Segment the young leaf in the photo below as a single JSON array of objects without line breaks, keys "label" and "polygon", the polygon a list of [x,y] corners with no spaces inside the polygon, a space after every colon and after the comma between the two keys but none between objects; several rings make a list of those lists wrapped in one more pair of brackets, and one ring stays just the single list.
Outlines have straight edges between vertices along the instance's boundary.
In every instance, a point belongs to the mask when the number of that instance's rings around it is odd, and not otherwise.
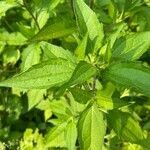
[{"label": "young leaf", "polygon": [[75,150],[76,148],[75,149],[76,145],[77,135],[77,130],[76,125],[74,121],[72,121],[68,123],[66,129],[66,141],[68,149],[69,150]]},{"label": "young leaf", "polygon": [[71,85],[80,84],[86,81],[96,74],[97,71],[95,67],[88,63],[84,61],[80,61],[77,65],[73,73],[71,78],[68,83],[71,87]]},{"label": "young leaf", "polygon": [[27,89],[43,89],[61,85],[69,80],[72,74],[74,69],[74,65],[72,65],[72,63],[66,60],[62,59],[58,58],[60,59],[52,59],[48,61],[35,65],[28,70],[22,73],[15,76],[4,81],[0,82],[0,86],[13,87],[17,87]]},{"label": "young leaf", "polygon": [[103,116],[102,112],[100,112],[95,104],[85,109],[80,117],[78,124],[78,135],[79,139],[80,149],[85,150],[89,150],[87,149],[94,150],[102,150],[104,136],[105,134],[105,126],[103,118]]},{"label": "young leaf", "polygon": [[76,57],[80,60],[84,59],[86,52],[87,42],[88,38],[88,34],[86,34],[81,41],[75,51],[75,53]]},{"label": "young leaf", "polygon": [[124,38],[120,38],[116,43],[113,48],[112,57],[115,59],[119,59],[123,60],[132,61],[136,60],[142,56],[142,54],[146,52],[150,46],[150,31],[146,31],[144,32],[137,33],[130,35],[129,35]]},{"label": "young leaf", "polygon": [[70,113],[69,113],[65,110],[69,110],[70,109],[68,104],[65,100],[61,99],[62,100],[53,100],[53,101],[49,103],[49,109],[50,107],[54,115],[58,117],[60,120],[60,121],[66,119],[68,119],[70,117]]},{"label": "young leaf", "polygon": [[46,92],[46,90],[30,90],[27,92],[28,100],[28,110],[32,109],[35,105],[37,105],[42,99],[43,101],[43,96]]},{"label": "young leaf", "polygon": [[64,131],[67,125],[67,122],[64,122],[54,127],[50,130],[48,131],[46,135],[45,134],[46,147],[55,147],[53,146],[57,147],[61,147],[66,146],[66,144],[64,140],[65,140],[64,137]]},{"label": "young leaf", "polygon": [[[55,0],[48,2],[50,3],[49,7],[49,11],[51,11],[62,1],[60,0]],[[47,3],[46,2],[46,4],[47,4]]]},{"label": "young leaf", "polygon": [[6,65],[10,63],[13,64],[17,64],[15,63],[19,60],[20,56],[20,51],[19,50],[14,48],[10,46],[11,47],[6,47],[4,51],[2,57],[3,55],[3,65]]},{"label": "young leaf", "polygon": [[[35,2],[38,7],[38,9],[36,10],[38,14],[37,22],[38,22],[40,28],[41,28],[45,25],[51,14],[54,8],[55,10],[55,6],[56,8],[57,6],[60,2],[62,0],[55,0],[51,1],[47,0],[39,0],[41,1],[35,0]],[[41,11],[38,11],[39,10]]]},{"label": "young leaf", "polygon": [[33,42],[46,40],[58,38],[62,37],[67,36],[75,32],[76,28],[75,30],[75,26],[73,22],[61,20],[61,21],[56,22],[53,24],[47,25],[42,28],[35,36],[30,39],[30,42]]},{"label": "young leaf", "polygon": [[122,24],[118,24],[117,27],[117,29],[109,36],[110,46],[110,48],[112,48],[116,40],[119,35],[119,34],[123,28],[124,26],[124,24],[120,23]]},{"label": "young leaf", "polygon": [[105,71],[104,76],[105,79],[109,80],[118,85],[125,86],[123,87],[131,88],[135,89],[135,90],[145,94],[145,95],[150,96],[150,69],[139,64],[133,63],[116,63],[118,64],[114,64],[108,68],[109,69]]},{"label": "young leaf", "polygon": [[83,0],[73,0],[73,4],[76,17],[77,23],[79,27],[81,35],[84,36],[88,32],[90,40],[94,42],[95,42],[94,49],[96,52],[101,46],[104,35],[103,30],[103,25],[99,23],[99,22],[96,15],[86,4]]},{"label": "young leaf", "polygon": [[109,112],[108,117],[108,124],[110,125],[120,138],[126,140],[126,141],[135,143],[139,141],[140,140],[144,139],[144,138],[142,130],[139,125],[137,121],[136,121],[131,117],[129,113],[118,111],[120,110],[113,110]]},{"label": "young leaf", "polygon": [[96,92],[96,96],[97,104],[104,109],[109,110],[116,108],[118,108],[128,104],[127,101],[125,104],[125,101],[121,101],[118,97],[113,97],[113,93],[115,92],[115,86],[111,83],[109,82],[107,83],[105,88],[101,90],[99,90]]},{"label": "young leaf", "polygon": [[19,32],[7,33],[9,32],[0,32],[0,41],[8,44],[9,45],[16,45],[14,46],[19,45],[24,45],[27,39]]},{"label": "young leaf", "polygon": [[83,113],[83,111],[86,107],[86,105],[79,103],[78,102],[74,100],[74,98],[71,93],[69,93],[67,94],[69,101],[70,99],[70,109],[73,115],[74,116],[78,116],[82,111]]},{"label": "young leaf", "polygon": [[31,66],[36,64],[39,63],[40,59],[41,50],[39,44],[32,44],[30,45],[26,48],[23,50],[22,55],[22,59],[21,70],[24,71],[25,71],[31,67]]},{"label": "young leaf", "polygon": [[78,88],[74,87],[76,88],[73,88],[69,89],[71,92],[74,98],[74,100],[82,104],[86,104],[89,100],[91,100],[94,95],[95,94],[90,91],[88,91]]},{"label": "young leaf", "polygon": [[48,58],[48,59],[57,58],[63,58],[70,61],[74,63],[76,62],[76,60],[72,53],[70,51],[66,50],[61,47],[55,45],[45,42],[41,42],[40,44],[42,49],[44,53]]},{"label": "young leaf", "polygon": [[88,63],[84,61],[80,61],[77,65],[72,75],[72,76],[69,81],[62,86],[55,94],[56,97],[60,97],[65,92],[66,88],[67,88],[73,85],[80,84],[84,83],[86,81],[96,74],[96,70],[97,71],[95,67]]}]

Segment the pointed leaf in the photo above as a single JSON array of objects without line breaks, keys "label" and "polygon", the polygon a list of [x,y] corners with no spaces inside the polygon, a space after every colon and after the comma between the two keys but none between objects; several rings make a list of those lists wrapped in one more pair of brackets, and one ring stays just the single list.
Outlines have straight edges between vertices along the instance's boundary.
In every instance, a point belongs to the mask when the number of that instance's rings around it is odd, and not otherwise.
[{"label": "pointed leaf", "polygon": [[4,81],[0,82],[0,86],[13,87],[17,87],[27,89],[38,89],[47,88],[55,86],[59,86],[68,81],[70,78],[72,74],[74,69],[74,65],[72,65],[72,63],[66,60],[62,59],[58,58],[60,59],[52,59],[48,61],[35,65],[28,70],[22,73],[15,76]]},{"label": "pointed leaf", "polygon": [[66,144],[64,140],[65,140],[64,137],[64,131],[67,125],[67,122],[64,122],[54,127],[50,130],[49,130],[45,136],[46,147],[55,147],[53,146],[57,147],[61,147],[66,146]]},{"label": "pointed leaf", "polygon": [[75,100],[76,101],[82,104],[86,104],[89,100],[91,100],[94,95],[95,94],[91,92],[93,91],[88,91],[78,88],[74,87],[76,88],[73,88],[69,89],[71,92]]},{"label": "pointed leaf", "polygon": [[42,49],[44,53],[48,58],[48,59],[55,58],[63,58],[68,60],[74,63],[76,62],[75,58],[72,53],[68,50],[63,49],[63,48],[46,42],[41,42],[40,44]]},{"label": "pointed leaf", "polygon": [[69,122],[66,128],[66,141],[68,149],[69,150],[75,150],[76,148],[75,149],[76,145],[77,135],[77,130],[76,125],[74,121],[70,121],[72,122]]},{"label": "pointed leaf", "polygon": [[68,88],[73,85],[80,84],[81,84],[88,80],[93,76],[95,75],[97,71],[95,67],[88,63],[84,61],[80,61],[77,65],[72,75],[72,76],[69,81],[62,86],[61,87],[55,94],[55,96],[56,98],[61,96],[65,92],[66,88]]},{"label": "pointed leaf", "polygon": [[104,79],[105,77],[108,81],[109,80],[118,85],[121,85],[128,88],[132,88],[148,96],[150,96],[150,69],[139,64],[133,63],[116,63],[118,64],[111,65],[108,69],[104,74]]},{"label": "pointed leaf", "polygon": [[24,45],[27,39],[19,32],[7,33],[9,32],[0,32],[0,41],[8,44],[9,45],[16,45],[14,46],[19,45]]},{"label": "pointed leaf", "polygon": [[136,121],[131,117],[129,113],[118,111],[120,110],[113,110],[109,112],[108,117],[108,122],[109,124],[117,134],[120,138],[126,140],[126,141],[135,143],[139,141],[140,140],[144,139],[143,133],[142,130],[137,121]]},{"label": "pointed leaf", "polygon": [[77,65],[73,73],[71,78],[68,83],[71,87],[71,85],[80,84],[86,81],[96,74],[97,71],[95,67],[88,63],[84,61],[80,61]]},{"label": "pointed leaf", "polygon": [[88,38],[88,34],[86,34],[81,41],[75,51],[75,53],[76,57],[80,60],[84,59],[86,52],[87,42]]},{"label": "pointed leaf", "polygon": [[120,38],[116,43],[113,48],[113,52],[112,57],[116,59],[128,60],[131,61],[136,60],[142,56],[142,54],[146,52],[150,46],[150,31],[145,31],[147,32],[136,33],[132,35],[129,35],[123,38]]},{"label": "pointed leaf", "polygon": [[22,53],[22,57],[21,70],[24,71],[25,71],[31,67],[31,66],[36,64],[39,63],[40,59],[41,50],[38,44],[32,44],[30,45],[26,48],[24,49]]},{"label": "pointed leaf", "polygon": [[124,106],[129,104],[125,101],[119,99],[121,98],[117,96],[117,97],[114,96],[113,98],[113,95],[115,91],[115,86],[111,83],[109,82],[107,83],[105,88],[101,90],[97,90],[96,95],[97,104],[104,109],[109,110],[116,108],[117,108]]},{"label": "pointed leaf", "polygon": [[31,40],[30,38],[30,42],[42,41],[52,39],[58,38],[70,35],[71,34],[76,31],[74,23],[69,21],[68,22],[66,21],[61,20],[61,21],[56,22],[53,24],[47,25],[42,28],[34,37],[33,36]]},{"label": "pointed leaf", "polygon": [[78,133],[79,139],[80,149],[85,150],[102,150],[104,136],[105,134],[105,127],[104,123],[103,116],[102,112],[99,111],[96,105],[92,105],[94,106],[89,107],[84,111],[80,117],[78,124]]},{"label": "pointed leaf", "polygon": [[74,3],[74,9],[75,13],[78,26],[79,26],[80,32],[82,35],[83,36],[88,32],[90,40],[94,42],[95,42],[94,49],[96,52],[101,46],[104,35],[103,30],[103,25],[99,23],[99,22],[96,15],[86,4],[83,0],[75,0],[73,1]]},{"label": "pointed leaf", "polygon": [[28,100],[28,110],[32,109],[35,105],[37,105],[42,99],[43,101],[43,96],[46,92],[46,90],[30,90],[27,92]]}]

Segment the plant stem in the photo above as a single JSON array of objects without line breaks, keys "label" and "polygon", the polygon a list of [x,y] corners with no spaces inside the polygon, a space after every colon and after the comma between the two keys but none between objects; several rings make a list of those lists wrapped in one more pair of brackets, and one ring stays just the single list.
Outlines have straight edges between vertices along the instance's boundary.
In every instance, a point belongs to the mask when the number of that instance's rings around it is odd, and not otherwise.
[{"label": "plant stem", "polygon": [[14,31],[13,27],[10,25],[9,24],[7,20],[5,18],[5,23],[10,30],[10,31]]},{"label": "plant stem", "polygon": [[35,16],[33,14],[31,10],[28,6],[26,2],[26,0],[23,0],[23,2],[24,6],[29,13],[33,19],[39,31],[40,31],[40,27]]},{"label": "plant stem", "polygon": [[96,75],[93,79],[93,88],[92,88],[94,92],[96,89]]},{"label": "plant stem", "polygon": [[92,9],[94,5],[94,0],[89,0],[89,7]]}]

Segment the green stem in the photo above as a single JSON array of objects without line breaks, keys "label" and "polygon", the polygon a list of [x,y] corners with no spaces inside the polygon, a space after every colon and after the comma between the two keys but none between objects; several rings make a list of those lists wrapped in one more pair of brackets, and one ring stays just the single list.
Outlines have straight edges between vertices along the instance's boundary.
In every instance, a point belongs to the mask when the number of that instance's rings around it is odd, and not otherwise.
[{"label": "green stem", "polygon": [[94,0],[89,0],[89,6],[92,10],[94,5]]},{"label": "green stem", "polygon": [[28,6],[26,2],[26,0],[23,0],[23,2],[24,6],[29,13],[33,19],[39,31],[40,31],[40,27],[35,16],[33,14],[31,10]]}]

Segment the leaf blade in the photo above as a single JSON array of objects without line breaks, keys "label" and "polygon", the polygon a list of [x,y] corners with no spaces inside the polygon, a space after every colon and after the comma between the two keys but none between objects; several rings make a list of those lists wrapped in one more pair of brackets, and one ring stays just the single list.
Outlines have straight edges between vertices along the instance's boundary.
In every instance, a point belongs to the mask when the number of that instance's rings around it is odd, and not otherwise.
[{"label": "leaf blade", "polygon": [[122,112],[118,110],[113,110],[109,112],[108,117],[108,122],[109,124],[114,130],[120,138],[130,142],[135,143],[139,141],[140,140],[144,139],[144,138],[142,130],[137,121],[134,120],[129,113],[126,112]]},{"label": "leaf blade", "polygon": [[68,83],[68,85],[72,86],[70,85],[80,84],[86,81],[96,74],[97,71],[95,67],[92,65],[84,61],[80,61],[77,65],[73,73],[71,78]]},{"label": "leaf blade", "polygon": [[103,30],[103,25],[99,23],[99,22],[95,13],[94,11],[89,8],[83,0],[75,0],[72,2],[74,2],[73,4],[76,17],[78,26],[79,26],[80,32],[83,37],[88,31],[89,37],[89,39],[95,43],[94,46],[95,53],[101,46],[104,35]]},{"label": "leaf blade", "polygon": [[76,148],[75,149],[76,145],[77,135],[77,130],[76,125],[74,121],[72,121],[68,123],[66,129],[67,130],[66,133],[66,140],[67,146],[69,150],[75,150]]},{"label": "leaf blade", "polygon": [[36,35],[29,40],[30,42],[43,41],[52,39],[59,38],[70,35],[71,34],[75,32],[76,31],[75,26],[72,22],[69,22],[61,20],[62,21],[58,21],[52,24],[44,26]]},{"label": "leaf blade", "polygon": [[146,31],[144,32],[136,33],[132,35],[125,36],[125,39],[120,40],[120,43],[118,39],[118,44],[116,44],[113,48],[112,57],[116,59],[121,59],[127,61],[132,61],[136,60],[142,56],[142,54],[146,52],[150,46],[150,31]]},{"label": "leaf blade", "polygon": [[96,105],[93,105],[85,110],[80,117],[78,124],[78,130],[79,142],[82,150],[88,150],[86,149],[97,150],[101,150],[103,145],[103,140],[105,132],[105,127],[104,123],[103,116],[102,112],[99,111]]},{"label": "leaf blade", "polygon": [[71,76],[74,69],[74,65],[68,61],[63,59],[59,59],[52,59],[48,61],[35,65],[28,70],[20,74],[8,79],[4,81],[0,82],[0,86],[13,87],[17,87],[27,89],[38,89],[49,88],[54,86],[58,86],[69,80]]},{"label": "leaf blade", "polygon": [[106,78],[106,80],[109,80],[118,85],[120,85],[124,86],[128,88],[132,88],[140,92],[146,94],[144,95],[150,96],[150,69],[139,64],[133,63],[118,63],[109,67],[104,74],[104,78]]}]

